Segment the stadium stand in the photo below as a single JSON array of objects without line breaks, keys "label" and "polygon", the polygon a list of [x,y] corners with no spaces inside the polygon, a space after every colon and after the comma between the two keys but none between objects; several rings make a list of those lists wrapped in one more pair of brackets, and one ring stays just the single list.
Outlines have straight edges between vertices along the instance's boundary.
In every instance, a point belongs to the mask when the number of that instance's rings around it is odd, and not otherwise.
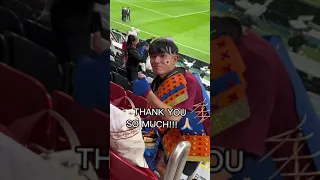
[{"label": "stadium stand", "polygon": [[42,84],[41,84],[35,79],[27,75],[4,64],[0,64],[0,85],[1,89],[0,98],[0,118],[1,116],[0,124],[7,126],[11,124],[15,120],[32,114],[44,109],[51,109],[52,107],[51,98],[47,92]]},{"label": "stadium stand", "polygon": [[3,0],[3,7],[10,10],[16,14],[20,19],[34,19],[36,18],[35,15],[33,11],[29,6],[22,2],[17,0]]},{"label": "stadium stand", "polygon": [[125,77],[121,75],[116,72],[112,72],[113,74],[113,82],[119,85],[123,88],[125,89],[123,90],[129,90],[129,81]]},{"label": "stadium stand", "polygon": [[53,90],[62,90],[62,78],[63,74],[61,65],[58,62],[57,58],[50,52],[44,48],[35,44],[29,40],[18,35],[10,32],[5,32],[4,35],[9,45],[9,65],[35,78],[41,82],[46,88],[50,94]]},{"label": "stadium stand", "polygon": [[[36,15],[40,14],[44,7],[42,1],[38,0],[2,0],[0,3],[0,83],[1,90],[0,97],[0,131],[34,151],[35,146],[47,150],[54,148],[56,150],[68,148],[69,144],[63,141],[63,133],[58,134],[60,129],[52,124],[51,118],[45,114],[33,130],[29,138],[24,138],[24,134],[22,126],[27,125],[24,121],[33,115],[44,110],[54,110],[66,118],[76,132],[83,146],[95,146],[108,151],[109,147],[109,139],[106,133],[109,129],[109,116],[106,114],[95,109],[86,109],[73,100],[72,96],[72,75],[75,64],[59,64],[59,60],[55,56],[54,40],[52,32],[50,28],[36,21]],[[109,171],[106,163],[106,167],[103,167],[97,172],[101,179],[109,179]]]},{"label": "stadium stand", "polygon": [[23,24],[23,25],[25,29],[25,37],[30,40],[39,45],[54,53],[56,52],[54,48],[54,37],[53,33],[51,29],[41,24],[29,19],[26,19]]},{"label": "stadium stand", "polygon": [[22,35],[24,34],[24,31],[23,26],[18,16],[10,10],[6,9],[5,8],[0,6],[0,25],[1,23],[0,29],[0,33],[3,33],[4,30],[7,30],[13,32],[17,34]]},{"label": "stadium stand", "polygon": [[[66,94],[62,92],[58,91],[54,91],[52,95],[53,109],[64,117],[70,124],[72,126],[78,137],[81,145],[84,147],[99,147],[104,153],[108,151],[109,143],[109,138],[100,138],[105,136],[106,130],[110,128],[109,116],[102,112],[98,110],[94,109],[87,109],[81,106],[75,102],[73,98]],[[69,144],[66,143],[66,137],[61,128],[58,132],[58,136],[60,141],[58,144],[57,149],[70,149]],[[100,168],[98,172],[100,178],[106,179],[109,177],[108,170],[109,166],[105,166]],[[91,159],[93,164],[95,162]]]},{"label": "stadium stand", "polygon": [[[70,148],[65,136],[48,115],[43,115],[34,129],[30,137],[24,137],[26,132],[21,130],[23,126],[28,127],[24,121],[36,113],[46,110],[54,110],[63,116],[71,125],[75,131],[80,141],[82,146],[91,146],[100,147],[106,150],[109,149],[109,137],[104,133],[108,132],[109,126],[109,116],[103,112],[95,109],[87,109],[78,104],[72,97],[73,91],[72,82],[72,75],[76,64],[71,63],[61,64],[55,55],[54,38],[52,34],[52,30],[47,26],[36,20],[44,7],[43,1],[39,0],[4,0],[0,1],[0,85],[1,89],[0,98],[0,131],[11,137],[37,153],[43,152],[50,149],[58,150],[63,149]],[[127,108],[128,104],[124,97],[129,96],[134,102],[137,107],[150,107],[146,99],[133,95],[130,89],[129,83],[125,77],[126,73],[122,68],[124,63],[120,53],[115,53],[115,62],[110,65],[110,99],[110,103],[115,102],[119,107]],[[158,179],[156,175],[148,169],[144,169],[132,166],[122,158],[111,152],[111,164],[113,171],[111,174],[112,180],[132,179],[143,179],[154,180]],[[108,167],[102,167],[98,172],[99,177],[103,179],[109,179]],[[104,37],[109,40],[109,29],[104,29]],[[116,102],[120,100],[120,104]]]}]

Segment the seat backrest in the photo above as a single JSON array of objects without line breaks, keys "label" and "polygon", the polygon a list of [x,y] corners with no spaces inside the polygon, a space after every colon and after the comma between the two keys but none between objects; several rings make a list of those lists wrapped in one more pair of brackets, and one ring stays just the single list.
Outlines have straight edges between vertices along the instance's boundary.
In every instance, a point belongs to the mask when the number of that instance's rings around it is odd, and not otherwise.
[{"label": "seat backrest", "polygon": [[1,124],[0,125],[0,133],[2,133],[7,136],[13,139],[13,140],[17,141],[17,139],[13,132],[7,127]]},{"label": "seat backrest", "polygon": [[44,7],[45,7],[44,5],[45,1],[39,0],[18,0],[26,4],[31,7],[34,11],[43,11]]},{"label": "seat backrest", "polygon": [[22,2],[17,0],[4,0],[3,5],[5,8],[10,10],[14,12],[21,20],[26,18],[27,19],[35,19],[35,14],[34,14],[32,9],[29,6]]},{"label": "seat backrest", "polygon": [[121,67],[120,64],[114,61],[110,61],[110,64],[115,66],[117,68]]},{"label": "seat backrest", "polygon": [[56,52],[54,46],[54,35],[52,31],[52,30],[47,27],[43,26],[43,25],[31,20],[25,20],[23,24],[24,25],[25,35],[26,38],[45,48],[55,54]]},{"label": "seat backrest", "polygon": [[111,175],[110,175],[112,180],[119,180],[130,179],[153,180],[158,180],[158,178],[152,171],[147,168],[140,168],[132,165],[126,161],[122,158],[115,154],[114,152],[110,151],[110,171]]},{"label": "seat backrest", "polygon": [[120,66],[121,68],[124,64],[124,63],[123,59],[122,59],[117,56],[115,59],[116,61]]},{"label": "seat backrest", "polygon": [[73,72],[76,66],[75,64],[70,62],[71,63],[66,63],[64,67],[64,80],[63,78],[64,83],[63,87],[64,91],[65,92],[71,95],[73,92],[73,87],[72,82]]},{"label": "seat backrest", "polygon": [[0,36],[0,62],[7,63],[8,59],[7,60],[8,56],[7,58],[8,52],[8,47],[4,37],[1,33]]},{"label": "seat backrest", "polygon": [[114,78],[113,80],[113,75],[111,71],[110,74],[110,82],[113,82]]},{"label": "seat backrest", "polygon": [[126,93],[124,89],[120,86],[119,85],[112,82],[110,82],[110,101],[115,101],[113,100],[118,99],[122,97],[126,96]]},{"label": "seat backrest", "polygon": [[115,72],[113,72],[114,80],[114,82],[122,87],[126,90],[129,90],[129,81],[123,76]]},{"label": "seat backrest", "polygon": [[[109,137],[108,133],[110,128],[110,120],[109,116],[102,112],[98,110],[94,109],[87,109],[78,104],[73,98],[66,94],[62,92],[58,91],[54,91],[52,95],[53,105],[53,109],[63,116],[70,124],[76,133],[80,142],[81,146],[85,147],[98,148],[103,151],[100,153],[106,155],[109,149]],[[101,178],[105,178],[109,177],[109,166],[106,162],[105,165],[99,169],[98,173]],[[61,143],[57,143],[58,147],[56,148],[61,149],[70,148],[68,144]],[[59,139],[66,139],[66,136],[58,130]]]},{"label": "seat backrest", "polygon": [[118,68],[118,73],[124,77],[127,77],[127,73],[126,69],[122,68]]},{"label": "seat backrest", "polygon": [[46,109],[51,109],[52,105],[50,96],[46,91],[43,85],[33,78],[29,76],[2,63],[0,63],[0,85],[1,89],[0,98],[0,123],[6,126],[10,125],[14,120],[33,114],[41,110]]},{"label": "seat backrest", "polygon": [[10,32],[5,32],[5,38],[8,43],[9,47],[9,65],[35,78],[41,82],[46,88],[50,94],[53,90],[60,90],[62,87],[62,76],[63,72],[62,68],[57,59],[51,52],[36,44],[14,33]]},{"label": "seat backrest", "polygon": [[20,35],[23,35],[24,33],[23,26],[18,16],[10,10],[6,9],[5,8],[0,6],[0,25],[1,23],[0,29],[0,33],[2,33],[6,30],[8,30]]},{"label": "seat backrest", "polygon": [[[128,97],[132,100],[135,106],[135,108],[147,109],[150,108],[150,104],[148,103],[147,99],[144,98],[140,96],[137,96],[134,94],[129,90],[126,91]],[[146,116],[140,116],[143,118],[148,117]]]},{"label": "seat backrest", "polygon": [[[112,64],[110,64],[110,72],[117,72],[117,68]],[[112,62],[111,60],[110,62]]]}]

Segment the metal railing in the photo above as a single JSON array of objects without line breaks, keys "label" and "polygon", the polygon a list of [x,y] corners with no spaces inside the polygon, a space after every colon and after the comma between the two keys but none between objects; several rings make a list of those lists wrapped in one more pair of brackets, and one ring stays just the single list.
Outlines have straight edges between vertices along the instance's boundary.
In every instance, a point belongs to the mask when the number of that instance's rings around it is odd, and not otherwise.
[{"label": "metal railing", "polygon": [[169,161],[166,168],[167,170],[165,175],[164,180],[180,180],[184,168],[187,160],[188,155],[190,151],[191,146],[190,142],[186,141],[182,141],[176,146],[173,152],[170,156]]}]

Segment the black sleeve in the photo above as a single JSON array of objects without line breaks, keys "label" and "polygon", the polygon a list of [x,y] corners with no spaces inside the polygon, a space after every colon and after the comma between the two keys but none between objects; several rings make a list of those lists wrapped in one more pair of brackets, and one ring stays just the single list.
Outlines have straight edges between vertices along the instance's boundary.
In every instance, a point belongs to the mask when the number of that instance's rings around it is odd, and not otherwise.
[{"label": "black sleeve", "polygon": [[136,49],[133,50],[133,49],[129,50],[128,53],[130,53],[136,62],[143,63],[145,63],[148,56],[148,52],[146,50],[143,56],[140,56],[140,55]]}]

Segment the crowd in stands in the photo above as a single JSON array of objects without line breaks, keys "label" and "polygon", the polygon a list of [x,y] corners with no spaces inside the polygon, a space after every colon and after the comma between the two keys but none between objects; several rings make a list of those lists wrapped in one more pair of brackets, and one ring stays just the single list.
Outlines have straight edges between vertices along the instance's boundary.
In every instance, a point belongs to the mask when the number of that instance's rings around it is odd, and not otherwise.
[{"label": "crowd in stands", "polygon": [[[110,121],[118,120],[109,118],[110,104],[119,109],[125,109],[133,107],[125,100],[118,101],[128,96],[137,108],[172,108],[167,102],[163,102],[154,93],[159,87],[165,74],[176,77],[182,74],[187,78],[180,84],[184,86],[181,90],[183,102],[174,106],[192,111],[198,108],[193,106],[203,103],[202,92],[197,79],[189,72],[175,66],[178,59],[178,49],[173,41],[163,38],[156,40],[140,41],[137,35],[138,31],[134,29],[128,35],[123,54],[114,55],[109,49],[109,37],[101,39],[109,27],[102,27],[101,18],[101,13],[95,11],[97,4],[109,4],[108,0],[80,1],[75,6],[74,1],[52,0],[41,1],[17,0],[0,0],[0,7],[0,133],[0,150],[1,158],[4,153],[7,158],[1,159],[0,168],[6,169],[5,173],[0,173],[0,179],[12,180],[29,179],[63,179],[64,175],[59,173],[55,166],[47,164],[45,159],[36,154],[48,153],[52,150],[59,151],[73,148],[73,139],[66,124],[70,124],[81,145],[87,147],[97,147],[107,153],[110,145],[108,134],[110,127]],[[142,169],[131,164],[112,149],[110,153],[111,167],[111,179],[159,179],[150,169]],[[96,171],[100,179],[110,179],[108,164]],[[158,158],[164,163],[157,169],[163,179],[166,170],[164,164],[168,161],[163,155]],[[199,134],[207,132],[208,121],[199,117],[206,127],[193,127]],[[189,163],[187,174],[191,175],[198,163]],[[165,120],[184,119],[180,121],[185,122],[184,117],[171,117],[166,115]],[[38,173],[40,166],[44,173]],[[93,157],[89,158],[94,162]]]},{"label": "crowd in stands", "polygon": [[[82,146],[100,148],[105,154],[109,152],[109,139],[107,133],[110,127],[109,114],[109,67],[108,63],[110,55],[108,46],[108,39],[101,39],[106,36],[102,33],[108,31],[109,27],[102,27],[100,12],[95,11],[95,6],[101,6],[109,4],[109,0],[79,1],[76,5],[73,1],[47,0],[0,0],[0,146],[1,168],[0,179],[12,180],[33,179],[65,179],[64,175],[57,171],[57,167],[36,154],[70,149],[74,140],[69,138],[68,132],[64,132],[66,124],[70,124]],[[107,163],[96,172],[100,179],[109,179],[109,168]],[[58,126],[55,119],[66,122]]]},{"label": "crowd in stands", "polygon": [[[131,27],[126,36],[126,41],[122,45],[122,55],[113,51],[110,52],[110,97],[111,115],[116,116],[116,120],[111,117],[111,125],[114,132],[110,131],[112,133],[118,133],[125,129],[125,126],[128,115],[124,112],[119,111],[119,109],[129,110],[133,108],[131,102],[137,108],[145,109],[148,108],[178,108],[185,109],[191,113],[183,117],[175,117],[167,115],[160,117],[152,117],[155,120],[160,118],[164,120],[176,120],[180,122],[182,127],[186,123],[190,123],[195,134],[202,135],[208,134],[209,125],[208,114],[205,107],[204,95],[200,86],[201,82],[190,72],[183,68],[176,67],[176,64],[179,60],[178,48],[172,39],[166,38],[151,38],[145,41],[139,39],[138,34],[140,30]],[[163,152],[163,147],[159,147],[156,171],[162,180],[166,173],[166,165],[168,161]],[[199,162],[187,162],[183,172],[186,176],[191,176],[199,164]],[[137,163],[138,155],[125,156],[128,154],[122,156],[133,165],[141,167],[145,167],[143,162]],[[143,173],[140,169],[135,168],[135,171],[142,177],[148,177],[148,179],[154,179],[154,173],[148,169],[144,169]],[[133,148],[126,147],[125,143],[116,143],[122,145],[120,149],[127,148],[126,152],[135,151],[140,152]],[[159,94],[167,94],[171,100],[178,98],[173,103],[160,97]],[[117,152],[121,154],[120,150],[111,145],[111,153]],[[112,170],[111,177],[117,177],[120,171]],[[187,122],[186,118],[191,120],[191,116],[195,116],[191,122]],[[181,94],[175,94],[171,97],[173,92],[180,92]],[[167,133],[164,129],[161,137]],[[148,135],[155,133],[149,132],[146,136],[151,137]],[[175,85],[170,87],[171,82]],[[197,115],[191,114],[196,111]],[[199,115],[200,110],[203,116]],[[112,161],[111,162],[111,168],[113,168]],[[162,89],[166,89],[164,93]],[[111,49],[114,49],[111,44]]]}]

